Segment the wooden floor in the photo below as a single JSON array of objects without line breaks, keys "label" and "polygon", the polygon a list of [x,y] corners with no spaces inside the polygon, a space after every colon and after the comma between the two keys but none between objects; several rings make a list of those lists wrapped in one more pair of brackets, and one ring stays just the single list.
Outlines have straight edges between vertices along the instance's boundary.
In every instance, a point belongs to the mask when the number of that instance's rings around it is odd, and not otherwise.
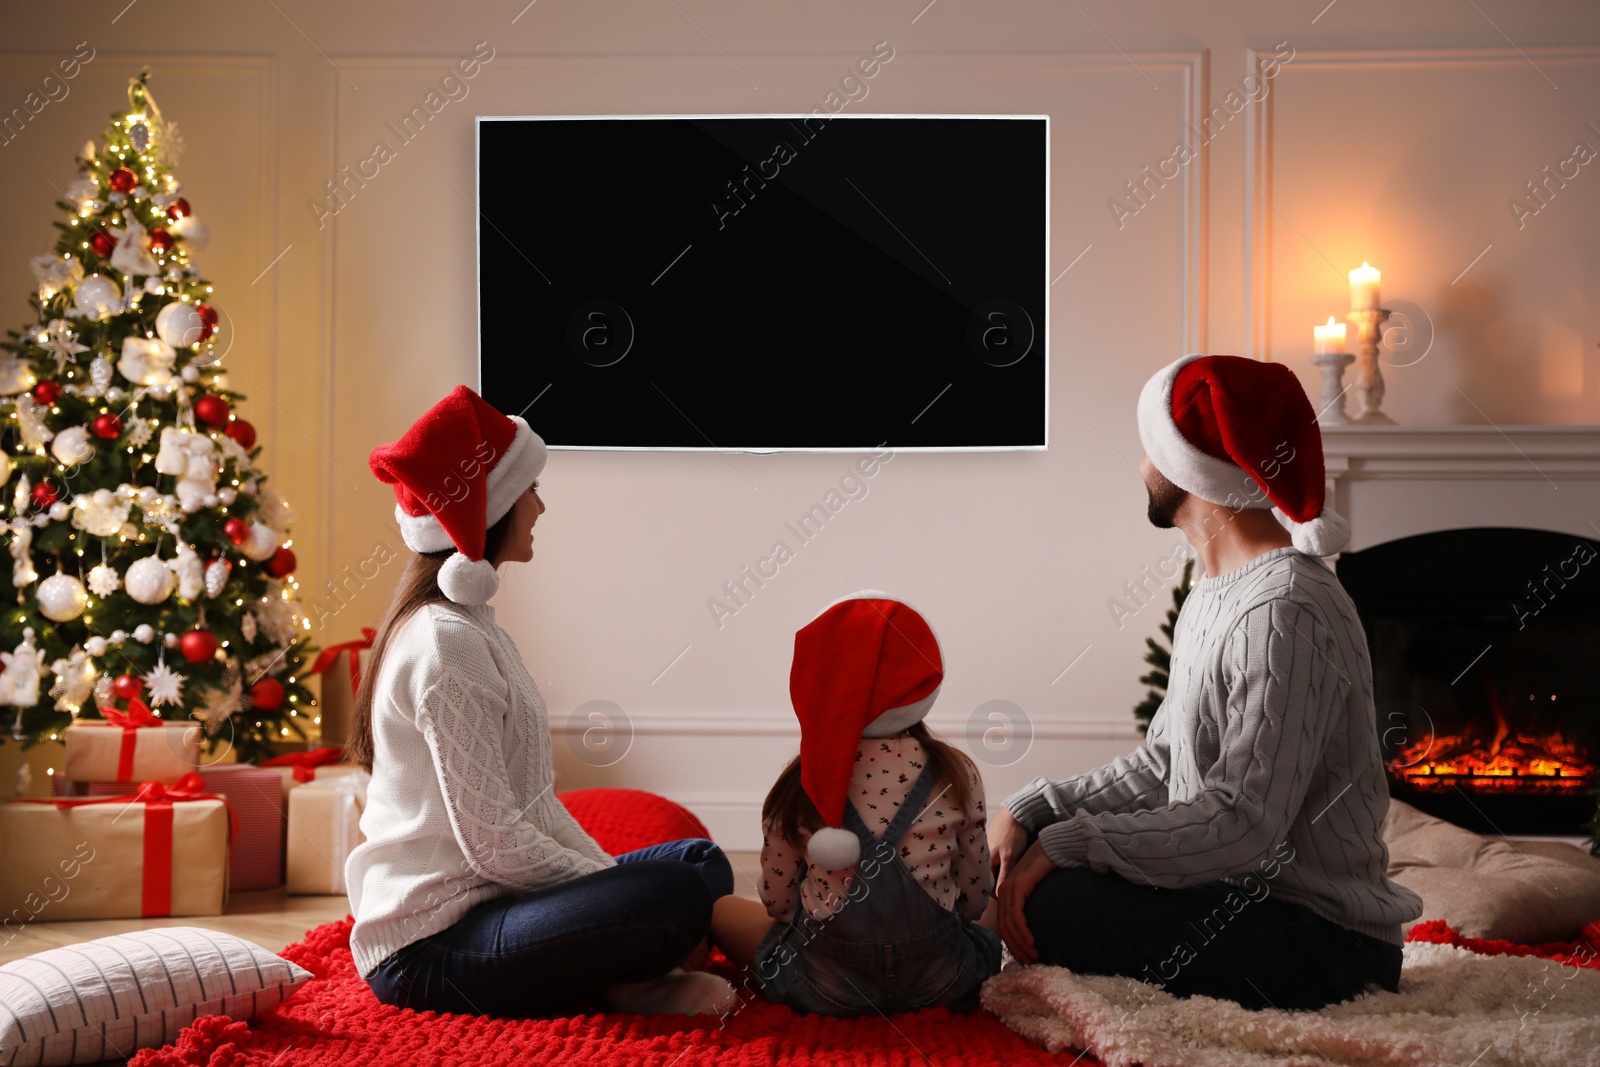
[{"label": "wooden floor", "polygon": [[[288,896],[281,889],[231,893],[224,915],[153,920],[131,919],[61,922],[35,921],[14,934],[9,941],[0,942],[0,964],[48,949],[114,934],[163,926],[198,926],[234,934],[274,952],[302,939],[309,929],[344,917],[350,910],[345,896]],[[728,853],[735,871],[735,894],[757,900],[756,877],[759,870],[759,854],[754,852]]]}]

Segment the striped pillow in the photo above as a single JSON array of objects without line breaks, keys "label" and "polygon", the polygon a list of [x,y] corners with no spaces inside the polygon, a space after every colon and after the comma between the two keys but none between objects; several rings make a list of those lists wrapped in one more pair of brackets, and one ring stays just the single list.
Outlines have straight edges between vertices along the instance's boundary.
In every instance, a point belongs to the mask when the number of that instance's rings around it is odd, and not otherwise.
[{"label": "striped pillow", "polygon": [[0,1066],[76,1064],[131,1057],[137,1049],[168,1044],[198,1016],[215,1014],[246,1020],[271,1009],[313,974],[239,937],[196,927],[166,927],[112,936],[38,953],[0,966]]}]

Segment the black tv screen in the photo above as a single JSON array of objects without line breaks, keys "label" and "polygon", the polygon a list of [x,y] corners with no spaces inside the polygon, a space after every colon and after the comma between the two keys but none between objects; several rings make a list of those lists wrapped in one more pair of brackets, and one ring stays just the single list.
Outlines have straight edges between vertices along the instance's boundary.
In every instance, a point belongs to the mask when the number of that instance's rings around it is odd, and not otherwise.
[{"label": "black tv screen", "polygon": [[480,393],[500,411],[523,415],[553,448],[776,451],[1043,449],[1047,444],[1048,121],[1046,116],[769,116],[478,117],[477,130]]}]

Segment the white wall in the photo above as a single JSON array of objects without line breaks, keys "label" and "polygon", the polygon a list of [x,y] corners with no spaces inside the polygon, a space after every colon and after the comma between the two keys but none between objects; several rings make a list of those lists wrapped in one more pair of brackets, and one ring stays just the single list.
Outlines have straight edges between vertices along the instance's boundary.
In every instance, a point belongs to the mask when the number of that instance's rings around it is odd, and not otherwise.
[{"label": "white wall", "polygon": [[[239,337],[227,360],[280,487],[296,507],[302,586],[328,609],[318,639],[343,640],[377,619],[398,567],[373,563],[375,545],[399,548],[388,491],[368,474],[365,457],[458,381],[475,382],[472,139],[473,114],[810,111],[879,40],[896,53],[850,111],[1050,113],[1053,122],[1053,269],[1083,257],[1053,284],[1049,453],[897,456],[738,614],[717,628],[705,602],[845,472],[843,456],[556,454],[548,467],[535,564],[509,571],[496,610],[520,643],[558,722],[592,699],[615,702],[632,726],[627,752],[560,747],[561,787],[607,783],[655,789],[685,802],[735,847],[754,844],[754,807],[797,739],[785,690],[793,630],[851,586],[891,589],[926,611],[943,640],[950,677],[931,721],[958,739],[986,701],[1012,701],[1034,741],[987,753],[989,792],[998,797],[1034,774],[1082,771],[1131,746],[1143,640],[1157,625],[1166,597],[1117,626],[1107,602],[1169,556],[1175,537],[1145,524],[1132,403],[1144,377],[1184,351],[1232,352],[1286,361],[1315,389],[1307,360],[1310,326],[1347,307],[1344,272],[1365,258],[1385,270],[1385,294],[1426,311],[1436,338],[1422,361],[1390,369],[1387,408],[1405,423],[1600,423],[1600,365],[1595,348],[1600,174],[1586,164],[1520,227],[1507,202],[1582,141],[1600,150],[1600,11],[1585,3],[1311,3],[958,3],[773,7],[701,2],[392,4],[379,10],[282,0],[277,5],[110,5],[71,22],[34,5],[5,3],[0,109],[20,105],[48,68],[87,38],[97,57],[0,152],[1,303],[7,323],[26,322],[27,258],[49,247],[55,185],[70,180],[73,149],[101,129],[140,63],[154,66],[153,93],[189,143],[177,173],[215,240],[201,261]],[[482,41],[494,55],[414,141],[402,145],[390,128]],[[382,138],[395,155],[331,217],[313,203]],[[1199,157],[1118,213],[1111,198],[1206,135]],[[1271,80],[1242,82],[1276,54]]]}]

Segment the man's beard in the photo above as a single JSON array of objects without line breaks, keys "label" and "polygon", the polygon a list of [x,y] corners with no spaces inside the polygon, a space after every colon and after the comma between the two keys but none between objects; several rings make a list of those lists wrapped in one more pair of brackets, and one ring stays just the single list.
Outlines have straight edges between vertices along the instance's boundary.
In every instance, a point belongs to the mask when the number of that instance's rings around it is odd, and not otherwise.
[{"label": "man's beard", "polygon": [[1146,484],[1148,498],[1147,515],[1151,525],[1161,529],[1170,529],[1176,526],[1175,513],[1190,494],[1174,484],[1158,471],[1152,468],[1150,480]]}]

